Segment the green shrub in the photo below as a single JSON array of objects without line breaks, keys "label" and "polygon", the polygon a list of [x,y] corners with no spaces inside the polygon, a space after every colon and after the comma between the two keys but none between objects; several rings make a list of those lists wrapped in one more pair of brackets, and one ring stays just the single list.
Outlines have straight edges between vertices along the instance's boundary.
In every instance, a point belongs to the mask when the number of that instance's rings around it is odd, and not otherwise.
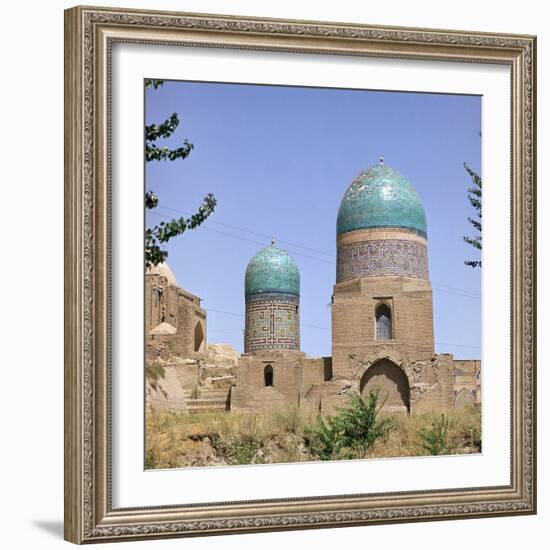
[{"label": "green shrub", "polygon": [[422,440],[422,447],[431,455],[437,455],[452,454],[452,448],[449,437],[449,419],[443,414],[438,418],[434,419],[430,428],[424,428],[419,431],[419,434]]},{"label": "green shrub", "polygon": [[311,453],[317,456],[322,460],[329,460],[337,458],[342,448],[342,440],[337,417],[328,416],[326,419],[319,417],[316,424],[312,428],[306,427],[304,431],[306,437],[305,442]]},{"label": "green shrub", "polygon": [[379,418],[379,390],[371,390],[365,400],[358,394],[351,395],[351,405],[346,408],[340,408],[338,414],[326,417],[326,419],[319,417],[314,427],[305,429],[306,443],[311,453],[323,460],[332,460],[342,458],[361,458],[369,448],[378,438],[387,434],[394,426],[394,420],[390,417]]},{"label": "green shrub", "polygon": [[229,464],[239,465],[254,464],[259,463],[257,456],[258,451],[260,447],[260,443],[253,437],[249,435],[241,435],[231,439],[225,450],[226,458]]},{"label": "green shrub", "polygon": [[477,452],[481,452],[482,443],[481,442],[481,431],[479,427],[481,423],[480,421],[478,422],[469,424],[466,428],[462,430],[461,436],[466,446],[473,450]]},{"label": "green shrub", "polygon": [[227,464],[234,465],[238,465],[257,464],[262,462],[258,456],[258,452],[262,445],[260,439],[249,433],[238,433],[228,434],[211,433],[209,436],[217,455],[222,458]]}]

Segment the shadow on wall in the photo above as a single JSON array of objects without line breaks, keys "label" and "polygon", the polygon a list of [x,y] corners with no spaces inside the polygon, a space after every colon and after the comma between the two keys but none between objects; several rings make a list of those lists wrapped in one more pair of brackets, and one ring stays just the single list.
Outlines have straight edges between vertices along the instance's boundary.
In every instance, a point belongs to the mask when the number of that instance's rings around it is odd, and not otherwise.
[{"label": "shadow on wall", "polygon": [[368,395],[369,391],[381,388],[380,396],[382,402],[385,402],[385,406],[394,409],[405,409],[408,413],[410,410],[410,395],[409,382],[407,377],[403,370],[394,363],[386,359],[382,359],[371,366],[363,375],[360,385],[360,391],[362,396]]},{"label": "shadow on wall", "polygon": [[64,524],[62,520],[37,520],[32,522],[32,524],[41,530],[53,536],[58,539],[64,539]]}]

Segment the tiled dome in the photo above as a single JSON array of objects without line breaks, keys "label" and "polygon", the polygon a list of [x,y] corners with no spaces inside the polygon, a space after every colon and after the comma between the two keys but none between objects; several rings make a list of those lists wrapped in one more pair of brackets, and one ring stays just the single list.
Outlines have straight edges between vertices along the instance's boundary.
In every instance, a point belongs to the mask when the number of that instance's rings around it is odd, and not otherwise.
[{"label": "tiled dome", "polygon": [[297,295],[298,297],[300,290],[300,276],[298,268],[291,256],[284,250],[278,247],[272,241],[272,244],[261,250],[251,259],[246,269],[245,282],[245,295],[248,296],[261,293],[278,292]]},{"label": "tiled dome", "polygon": [[357,176],[345,193],[340,206],[337,219],[337,233],[341,234],[360,229],[375,228],[403,228],[412,230],[425,237],[427,230],[426,218],[420,197],[411,183],[398,172],[381,161],[379,165],[375,165]]}]

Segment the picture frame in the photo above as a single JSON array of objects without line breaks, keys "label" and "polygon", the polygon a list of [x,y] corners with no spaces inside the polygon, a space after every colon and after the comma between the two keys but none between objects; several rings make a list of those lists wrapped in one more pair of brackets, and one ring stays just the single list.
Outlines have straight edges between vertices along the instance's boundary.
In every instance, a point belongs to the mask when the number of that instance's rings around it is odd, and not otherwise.
[{"label": "picture frame", "polygon": [[[391,523],[487,517],[536,513],[536,40],[534,36],[407,28],[106,8],[76,7],[65,11],[65,497],[65,539],[75,543],[82,543]],[[413,60],[425,62],[466,63],[506,66],[510,72],[511,163],[510,168],[511,210],[511,264],[510,483],[504,485],[381,492],[366,494],[324,495],[202,503],[152,504],[148,506],[120,507],[113,506],[112,427],[113,398],[112,387],[112,289],[111,272],[113,253],[111,229],[113,223],[112,194],[111,117],[113,77],[112,50],[119,42],[158,47],[168,46],[295,54]]]}]

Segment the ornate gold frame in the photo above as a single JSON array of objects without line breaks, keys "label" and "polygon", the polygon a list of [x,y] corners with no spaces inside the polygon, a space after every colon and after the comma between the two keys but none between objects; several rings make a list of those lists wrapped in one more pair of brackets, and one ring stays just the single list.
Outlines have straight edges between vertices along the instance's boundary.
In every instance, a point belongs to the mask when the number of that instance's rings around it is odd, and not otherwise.
[{"label": "ornate gold frame", "polygon": [[[283,20],[101,8],[75,7],[65,12],[65,448],[65,538],[75,543],[265,531],[536,513],[535,384],[535,272],[536,233],[535,226],[535,67],[536,37],[530,36],[371,26],[351,24]],[[512,327],[512,436],[511,485],[499,487],[308,498],[131,509],[112,509],[110,493],[110,307],[109,268],[110,264],[109,141],[110,52],[112,44],[119,41],[147,43],[311,53],[406,58],[504,64],[510,67],[512,78]]]}]

